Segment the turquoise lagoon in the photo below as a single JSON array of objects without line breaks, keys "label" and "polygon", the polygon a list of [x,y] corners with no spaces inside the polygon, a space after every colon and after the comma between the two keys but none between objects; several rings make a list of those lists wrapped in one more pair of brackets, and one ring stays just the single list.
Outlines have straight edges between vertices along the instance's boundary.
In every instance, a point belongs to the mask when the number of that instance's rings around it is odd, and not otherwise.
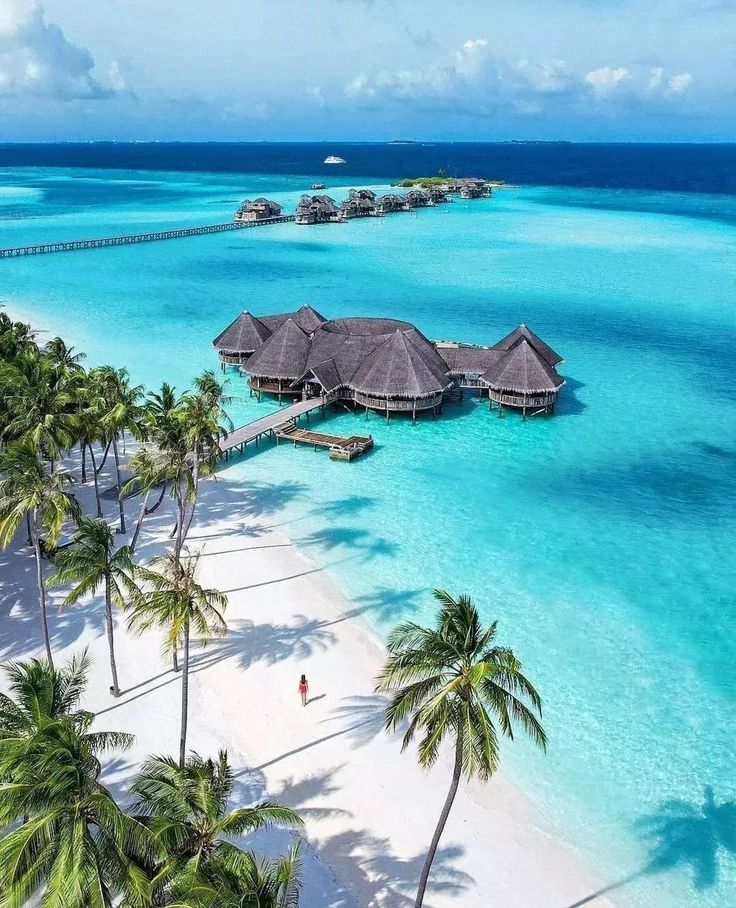
[{"label": "turquoise lagoon", "polygon": [[[0,263],[2,295],[15,309],[88,351],[89,361],[121,364],[150,387],[166,379],[184,388],[201,369],[217,365],[209,342],[245,306],[258,314],[289,310],[308,301],[326,316],[379,314],[412,320],[430,337],[488,343],[524,320],[563,354],[566,383],[555,418],[500,418],[475,400],[447,406],[441,419],[417,422],[341,413],[328,418],[334,432],[372,432],[377,448],[354,464],[332,463],[324,453],[282,446],[239,460],[222,472],[222,480],[242,489],[243,508],[263,526],[279,525],[336,580],[382,635],[400,618],[432,619],[431,587],[471,592],[487,618],[500,618],[502,637],[518,651],[545,698],[550,747],[545,757],[521,741],[504,747],[504,766],[561,834],[585,852],[620,905],[721,908],[736,907],[736,672],[734,550],[736,531],[735,337],[736,197],[537,187],[505,190],[489,201],[463,202],[414,214],[317,228],[280,225],[238,233]],[[104,172],[21,169],[0,176],[0,246],[228,219],[240,198],[268,192],[291,206],[313,177]],[[244,380],[230,373],[236,420],[252,418],[274,405],[249,398]]]}]

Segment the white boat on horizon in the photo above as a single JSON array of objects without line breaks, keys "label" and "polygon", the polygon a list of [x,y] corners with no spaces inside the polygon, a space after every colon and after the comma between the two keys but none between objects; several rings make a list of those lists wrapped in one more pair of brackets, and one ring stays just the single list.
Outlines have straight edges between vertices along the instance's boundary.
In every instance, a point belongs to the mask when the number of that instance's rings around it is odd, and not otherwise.
[{"label": "white boat on horizon", "polygon": [[338,156],[332,155],[328,155],[324,160],[323,164],[331,164],[333,165],[346,163],[345,159]]}]

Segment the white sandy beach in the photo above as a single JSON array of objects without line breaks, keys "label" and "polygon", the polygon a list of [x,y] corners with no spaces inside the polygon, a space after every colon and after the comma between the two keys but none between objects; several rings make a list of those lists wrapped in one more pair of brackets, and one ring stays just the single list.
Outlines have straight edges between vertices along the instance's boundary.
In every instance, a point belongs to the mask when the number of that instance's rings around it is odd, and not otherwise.
[{"label": "white sandy beach", "polygon": [[[320,569],[302,555],[283,534],[240,515],[238,492],[224,471],[219,480],[206,482],[188,545],[201,552],[202,581],[228,593],[228,637],[195,651],[190,696],[189,747],[205,755],[226,747],[237,776],[236,798],[243,804],[267,796],[296,808],[306,820],[304,908],[361,908],[412,905],[418,874],[449,783],[449,766],[440,764],[428,775],[419,769],[412,753],[401,754],[399,743],[382,733],[382,700],[373,694],[374,679],[383,659],[382,645],[366,621]],[[489,786],[460,790],[437,856],[426,903],[431,907],[492,905],[507,908],[569,908],[588,903],[602,884],[583,870],[584,859],[555,838],[523,794],[500,775]],[[118,663],[124,692],[118,701],[108,696],[109,672],[100,600],[51,614],[55,650],[61,658],[87,646],[95,662],[85,706],[97,712],[99,727],[134,732],[136,746],[106,767],[106,779],[122,794],[137,763],[149,753],[177,753],[179,728],[179,678],[162,660],[156,634],[131,639],[120,615],[117,622]],[[4,660],[41,652],[33,556],[19,543],[0,555],[0,657]],[[164,506],[145,522],[137,556],[147,558],[163,549],[172,522],[170,509]],[[310,704],[301,707],[296,685],[302,671],[310,678]],[[265,848],[281,845],[285,834],[271,833],[260,844]],[[135,498],[126,503],[131,530],[139,506]],[[90,483],[75,490],[84,504],[91,500]],[[115,520],[115,501],[104,502],[105,517]],[[611,903],[597,897],[594,903],[602,908]],[[112,485],[109,473],[100,488]]]}]

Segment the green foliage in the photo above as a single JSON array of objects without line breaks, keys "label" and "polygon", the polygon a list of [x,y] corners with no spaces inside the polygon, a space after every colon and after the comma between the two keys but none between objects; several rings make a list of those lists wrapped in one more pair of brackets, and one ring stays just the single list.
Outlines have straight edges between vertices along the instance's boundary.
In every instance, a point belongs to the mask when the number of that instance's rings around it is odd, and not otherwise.
[{"label": "green foliage", "polygon": [[421,766],[430,767],[437,761],[442,743],[448,739],[458,745],[462,774],[487,780],[498,767],[498,734],[513,738],[515,725],[520,726],[539,747],[546,748],[546,735],[540,721],[541,700],[535,688],[523,673],[521,664],[510,649],[496,645],[497,621],[483,628],[477,609],[468,595],[455,598],[438,589],[434,594],[441,605],[435,628],[425,628],[412,622],[401,623],[388,638],[388,657],[378,680],[377,690],[392,693],[392,698],[386,711],[386,729],[392,732],[408,721],[403,740],[404,749],[419,735],[418,753]]}]

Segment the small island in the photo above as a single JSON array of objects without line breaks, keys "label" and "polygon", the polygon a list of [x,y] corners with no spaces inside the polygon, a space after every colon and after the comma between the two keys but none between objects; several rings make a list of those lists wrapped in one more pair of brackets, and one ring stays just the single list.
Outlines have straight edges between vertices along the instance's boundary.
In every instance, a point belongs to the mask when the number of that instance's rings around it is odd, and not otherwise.
[{"label": "small island", "polygon": [[506,185],[505,181],[501,180],[480,179],[471,177],[453,178],[441,174],[434,176],[423,176],[404,179],[391,185],[405,188],[418,187],[427,189],[433,187],[440,188],[447,192],[459,192],[462,185],[473,184],[489,189],[502,187]]}]

